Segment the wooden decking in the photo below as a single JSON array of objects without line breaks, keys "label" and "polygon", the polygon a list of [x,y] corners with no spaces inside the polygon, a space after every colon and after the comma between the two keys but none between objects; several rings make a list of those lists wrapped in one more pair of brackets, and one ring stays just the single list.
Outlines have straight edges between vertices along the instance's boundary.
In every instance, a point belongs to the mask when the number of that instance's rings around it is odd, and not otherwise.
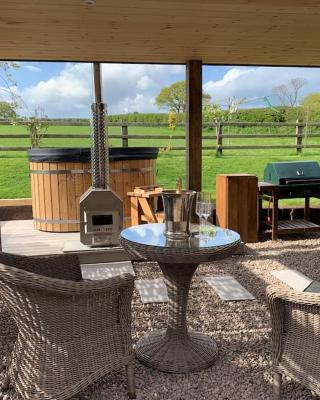
[{"label": "wooden decking", "polygon": [[72,233],[61,233],[45,232],[34,229],[32,220],[16,220],[12,221],[0,221],[1,233],[2,251],[16,254],[33,256],[50,255],[66,253],[78,254],[81,263],[92,263],[122,261],[129,260],[130,256],[120,247],[91,248],[80,243],[80,235],[78,232]]},{"label": "wooden decking", "polygon": [[16,220],[14,221],[1,221],[1,228],[2,250],[11,253],[25,255],[39,255],[62,254],[65,242],[71,240],[79,240],[79,233],[55,233],[39,231],[34,229],[32,220]]}]

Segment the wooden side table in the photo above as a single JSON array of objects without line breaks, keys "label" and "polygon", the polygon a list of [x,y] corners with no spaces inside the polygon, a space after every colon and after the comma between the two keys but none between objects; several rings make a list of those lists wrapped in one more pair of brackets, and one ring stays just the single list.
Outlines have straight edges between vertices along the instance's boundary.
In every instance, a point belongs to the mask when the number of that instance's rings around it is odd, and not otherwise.
[{"label": "wooden side table", "polygon": [[229,228],[239,233],[244,243],[253,243],[258,241],[257,228],[257,196],[258,192],[257,187],[258,179],[255,175],[249,174],[218,174],[216,177],[216,217],[217,225],[223,228]]},{"label": "wooden side table", "polygon": [[138,225],[145,222],[150,223],[162,223],[164,220],[164,214],[161,200],[161,196],[162,188],[158,186],[146,186],[142,187],[136,187],[133,192],[128,192],[127,195],[130,199],[131,211],[131,225]]}]

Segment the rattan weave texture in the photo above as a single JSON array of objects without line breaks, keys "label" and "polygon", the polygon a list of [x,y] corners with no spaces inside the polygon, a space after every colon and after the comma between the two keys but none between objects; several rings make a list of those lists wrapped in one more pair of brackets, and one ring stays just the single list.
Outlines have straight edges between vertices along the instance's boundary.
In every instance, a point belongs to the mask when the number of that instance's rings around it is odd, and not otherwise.
[{"label": "rattan weave texture", "polygon": [[214,247],[190,248],[166,247],[155,246],[140,244],[120,237],[120,243],[124,249],[132,255],[139,258],[161,262],[168,262],[185,264],[187,262],[194,262],[198,264],[213,261],[213,260],[222,259],[234,254],[241,242],[240,240],[227,245],[223,245]]},{"label": "rattan weave texture", "polygon": [[192,278],[199,264],[203,262],[209,262],[219,258],[224,258],[234,253],[240,243],[240,238],[232,240],[226,245],[207,247],[197,247],[155,246],[138,243],[121,236],[120,243],[129,254],[145,259],[158,262],[164,276],[168,291],[168,322],[166,330],[153,332],[138,342],[135,349],[137,357],[142,363],[148,366],[165,372],[178,373],[187,373],[199,371],[212,365],[217,357],[218,349],[214,340],[201,333],[189,331],[187,325],[187,305],[190,286]]},{"label": "rattan weave texture", "polygon": [[320,394],[320,320],[320,294],[299,292],[289,288],[272,285],[267,288],[267,296],[270,312],[272,327],[272,360],[274,375],[274,400],[281,400],[281,374],[285,375],[300,383],[314,392],[319,396]]},{"label": "rattan weave texture", "polygon": [[102,281],[81,281],[81,269],[77,257],[68,255],[49,257],[23,257],[0,253],[0,294],[18,327],[18,335],[4,384],[11,385],[25,400],[66,400],[111,371],[126,366],[129,384],[129,392],[133,398],[135,390],[133,371],[133,351],[131,335],[131,301],[135,278],[130,274],[125,274]]}]

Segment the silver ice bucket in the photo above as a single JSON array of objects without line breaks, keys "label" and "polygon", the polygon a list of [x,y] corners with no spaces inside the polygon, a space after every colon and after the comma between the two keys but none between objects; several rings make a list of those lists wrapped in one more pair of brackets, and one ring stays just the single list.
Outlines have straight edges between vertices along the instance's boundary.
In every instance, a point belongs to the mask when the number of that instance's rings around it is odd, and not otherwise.
[{"label": "silver ice bucket", "polygon": [[190,229],[189,231],[191,213],[193,201],[195,197],[196,193],[195,191],[182,191],[181,193],[177,193],[176,190],[166,190],[162,192],[163,204],[164,204],[165,222],[165,234],[168,238],[175,239],[185,239],[190,236]]}]

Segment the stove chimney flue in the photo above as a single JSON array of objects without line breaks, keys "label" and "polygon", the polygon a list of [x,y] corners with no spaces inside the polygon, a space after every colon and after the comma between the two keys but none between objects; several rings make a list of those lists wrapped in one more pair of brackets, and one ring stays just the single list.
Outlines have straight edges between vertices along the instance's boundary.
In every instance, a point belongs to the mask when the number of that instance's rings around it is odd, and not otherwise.
[{"label": "stove chimney flue", "polygon": [[106,127],[105,126],[106,113],[104,104],[102,100],[101,72],[99,63],[93,63],[93,74],[94,102],[91,106],[92,117],[91,122],[91,138],[92,142],[91,153],[91,163],[92,185],[80,198],[80,239],[81,243],[92,247],[111,246],[119,246],[119,235],[122,229],[123,221],[123,203],[119,196],[109,188],[108,184],[109,164],[109,152]]},{"label": "stove chimney flue", "polygon": [[109,161],[108,154],[109,154],[108,147],[108,143],[106,139],[106,131],[105,122],[106,110],[102,98],[101,75],[100,63],[93,63],[93,77],[94,97],[95,101],[91,106],[92,119],[91,120],[91,139],[92,143],[91,156],[92,186],[93,188],[100,189],[106,189],[108,186]]},{"label": "stove chimney flue", "polygon": [[94,62],[93,65],[93,81],[94,93],[94,97],[95,103],[102,103],[102,95],[101,76],[101,70],[100,63],[96,62]]}]

